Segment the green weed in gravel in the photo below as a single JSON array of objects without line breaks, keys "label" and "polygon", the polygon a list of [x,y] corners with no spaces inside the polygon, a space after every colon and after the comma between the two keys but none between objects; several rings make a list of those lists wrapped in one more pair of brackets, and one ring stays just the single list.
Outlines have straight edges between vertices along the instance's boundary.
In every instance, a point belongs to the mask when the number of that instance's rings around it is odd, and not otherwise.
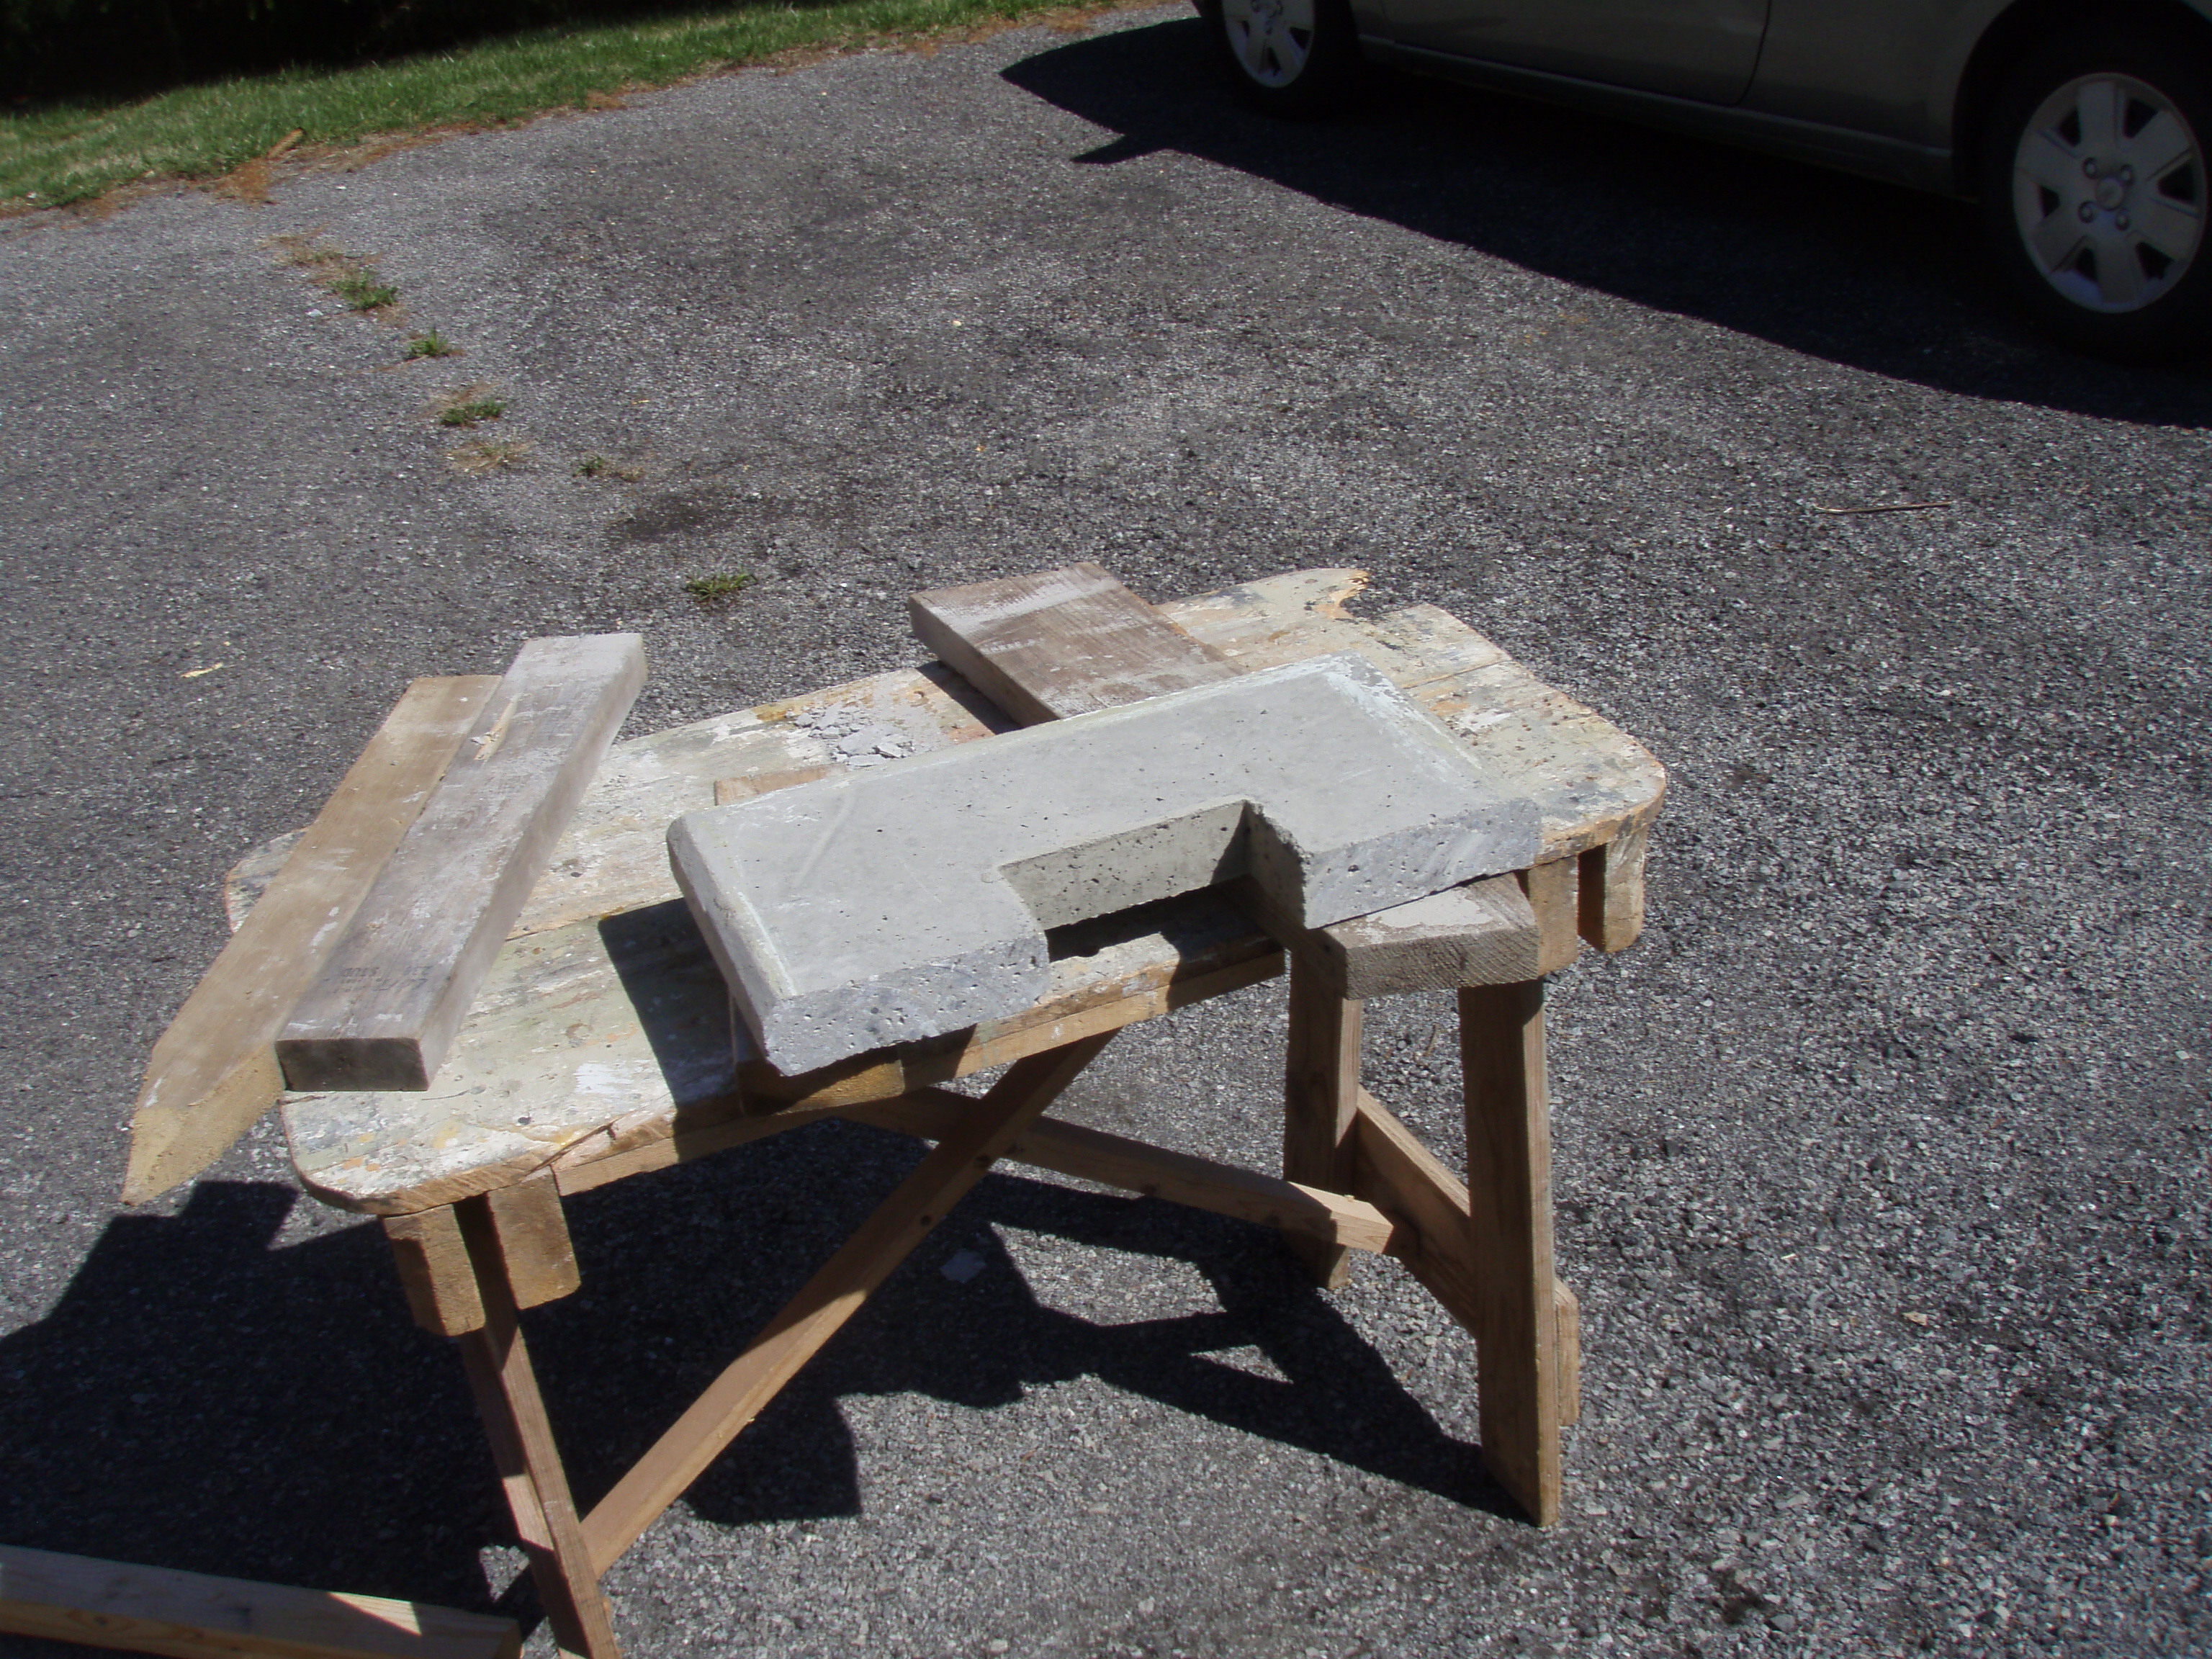
[{"label": "green weed in gravel", "polygon": [[439,424],[448,427],[471,427],[482,422],[497,419],[504,415],[506,409],[503,400],[494,397],[483,397],[450,404],[441,410],[437,416]]},{"label": "green weed in gravel", "polygon": [[398,301],[396,287],[380,282],[374,272],[360,270],[334,280],[330,284],[331,289],[353,310],[365,312],[392,306]]},{"label": "green weed in gravel", "polygon": [[703,605],[712,605],[735,596],[750,584],[752,578],[749,571],[717,573],[690,580],[685,584],[686,591]]},{"label": "green weed in gravel", "polygon": [[402,355],[408,360],[438,358],[458,355],[459,349],[434,329],[410,339]]}]

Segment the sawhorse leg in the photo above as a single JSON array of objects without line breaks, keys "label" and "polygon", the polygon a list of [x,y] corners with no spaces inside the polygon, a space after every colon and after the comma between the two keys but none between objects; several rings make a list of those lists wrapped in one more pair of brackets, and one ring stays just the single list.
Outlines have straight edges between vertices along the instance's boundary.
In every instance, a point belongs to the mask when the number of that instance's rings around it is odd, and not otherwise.
[{"label": "sawhorse leg", "polygon": [[1483,1456],[1491,1473],[1540,1526],[1556,1522],[1561,1502],[1560,1431],[1563,1382],[1552,1217],[1548,1104],[1543,1018],[1544,981],[1540,979],[1458,991],[1466,1121],[1472,1258],[1482,1279],[1477,1328],[1479,1407]]},{"label": "sawhorse leg", "polygon": [[[1304,946],[1291,951],[1286,1059],[1284,1175],[1286,1180],[1334,1193],[1350,1193],[1354,1185],[1354,1146],[1364,1002],[1343,997],[1334,980]],[[1349,1250],[1316,1239],[1290,1236],[1285,1241],[1325,1289],[1340,1287],[1349,1278]]]},{"label": "sawhorse leg", "polygon": [[417,1322],[457,1339],[519,1539],[560,1650],[575,1659],[622,1659],[519,1323],[518,1303],[534,1306],[574,1291],[578,1284],[558,1194],[550,1177],[541,1176],[494,1194],[385,1223]]}]

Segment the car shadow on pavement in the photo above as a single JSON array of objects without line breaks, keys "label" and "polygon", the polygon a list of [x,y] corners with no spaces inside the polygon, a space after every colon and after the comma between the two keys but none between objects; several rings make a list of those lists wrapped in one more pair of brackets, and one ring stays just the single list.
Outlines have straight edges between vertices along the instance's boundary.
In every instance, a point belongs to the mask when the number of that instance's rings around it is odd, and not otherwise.
[{"label": "car shadow on pavement", "polygon": [[1247,110],[1204,59],[1202,25],[1194,18],[1106,33],[1030,56],[1003,72],[1013,85],[1119,136],[1071,159],[1105,166],[1170,150],[1252,174],[1328,204],[1643,306],[1702,319],[1825,360],[1952,392],[2137,422],[2200,427],[2212,423],[2212,380],[2203,365],[2124,367],[2075,355],[2047,341],[2015,313],[1980,252],[1972,206],[1757,154],[1419,77],[1383,73],[1358,111],[1325,122],[1276,121]]},{"label": "car shadow on pavement", "polygon": [[[459,1365],[448,1344],[412,1327],[374,1224],[276,1242],[300,1194],[278,1185],[205,1182],[174,1217],[118,1215],[48,1316],[0,1340],[0,1542],[106,1559],[535,1616],[526,1578],[500,1592],[483,1552],[512,1538]],[[974,1409],[1010,1406],[1031,1388],[1089,1374],[1119,1389],[1502,1516],[1515,1513],[1468,1445],[1443,1430],[1265,1230],[1168,1206],[994,1173],[687,1497],[695,1513],[727,1525],[860,1512],[855,1447],[838,1401],[854,1394],[917,1393]],[[907,1138],[831,1121],[570,1201],[584,1290],[525,1316],[541,1378],[580,1500],[600,1494],[921,1154]],[[996,1240],[999,1224],[1115,1252],[1188,1262],[1215,1288],[1218,1310],[1121,1324],[1099,1324],[1043,1305]],[[1208,1356],[1255,1346],[1280,1374],[1270,1378]],[[937,1270],[963,1248],[982,1263],[963,1283]],[[919,1462],[882,1475],[907,1486],[938,1478]]]}]

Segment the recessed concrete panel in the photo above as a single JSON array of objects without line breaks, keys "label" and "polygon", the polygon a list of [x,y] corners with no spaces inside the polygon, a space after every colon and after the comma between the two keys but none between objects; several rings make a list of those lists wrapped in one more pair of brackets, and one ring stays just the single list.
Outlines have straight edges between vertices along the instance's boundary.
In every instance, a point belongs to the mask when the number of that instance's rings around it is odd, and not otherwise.
[{"label": "recessed concrete panel", "polygon": [[684,815],[669,831],[674,871],[767,1058],[787,1073],[1018,1012],[1039,999],[1048,983],[1045,929],[1247,876],[1275,927],[1310,930],[1532,863],[1540,850],[1536,805],[1497,782],[1478,755],[1357,657],[1310,659]]}]

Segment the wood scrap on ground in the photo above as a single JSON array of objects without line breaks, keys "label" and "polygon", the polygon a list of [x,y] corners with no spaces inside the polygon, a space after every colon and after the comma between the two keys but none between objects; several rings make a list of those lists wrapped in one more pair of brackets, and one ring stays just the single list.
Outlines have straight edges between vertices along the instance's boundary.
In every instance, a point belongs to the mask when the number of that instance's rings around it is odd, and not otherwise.
[{"label": "wood scrap on ground", "polygon": [[515,1659],[521,1635],[514,1620],[405,1601],[313,1590],[0,1546],[0,1632],[94,1646],[196,1659],[235,1659],[239,1656],[271,1656],[273,1659]]}]

